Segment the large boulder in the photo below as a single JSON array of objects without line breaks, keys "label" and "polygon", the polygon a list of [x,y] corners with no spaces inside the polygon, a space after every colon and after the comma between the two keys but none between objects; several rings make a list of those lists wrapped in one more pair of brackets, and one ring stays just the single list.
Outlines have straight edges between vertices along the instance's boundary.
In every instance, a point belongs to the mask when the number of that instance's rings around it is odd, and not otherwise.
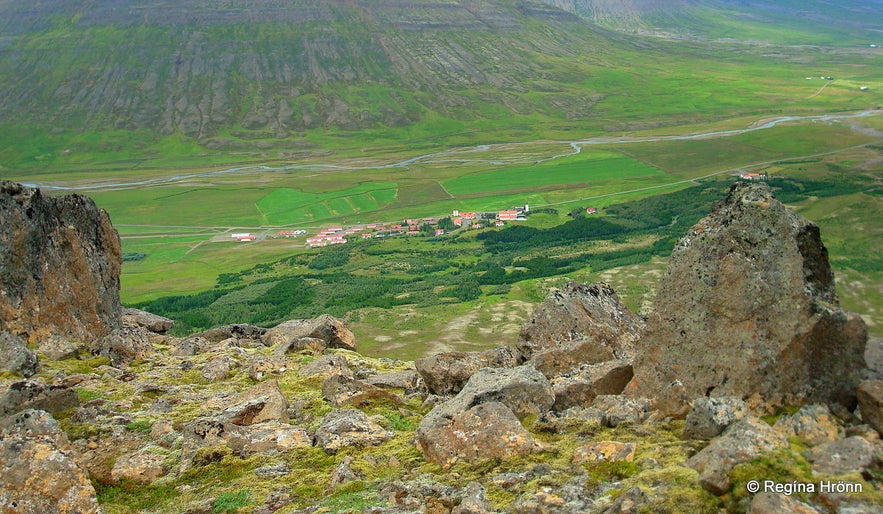
[{"label": "large boulder", "polygon": [[77,454],[56,421],[46,411],[28,410],[13,416],[0,419],[0,511],[24,514],[41,514],[50,513],[89,514],[101,512],[94,489],[85,470],[77,463]]},{"label": "large boulder", "polygon": [[28,348],[27,343],[17,336],[3,330],[0,334],[0,357],[2,357],[2,361],[0,361],[0,371],[7,371],[20,374],[26,377],[33,376],[38,370],[38,359],[36,354]]},{"label": "large boulder", "polygon": [[834,288],[834,277],[816,225],[787,210],[764,183],[734,185],[727,198],[715,206],[711,214],[698,222],[676,245],[644,333],[639,342],[635,362],[635,379],[628,389],[632,394],[657,398],[657,408],[673,411],[679,410],[666,391],[672,383],[679,381],[688,398],[703,396],[734,396],[758,402],[765,409],[811,401],[840,403],[851,408],[855,405],[855,391],[865,374],[864,355],[868,329],[859,316],[840,310]]},{"label": "large boulder", "polygon": [[[502,457],[525,454],[537,450],[539,446],[517,421],[528,416],[542,414],[549,410],[554,403],[555,398],[550,382],[530,364],[513,368],[484,368],[475,373],[459,394],[452,399],[436,406],[423,418],[416,432],[416,440],[424,458],[448,467],[461,459],[472,460],[482,457]],[[512,444],[495,443],[489,439],[478,445],[465,440],[463,433],[476,434],[493,430],[502,430],[500,438],[510,437]],[[475,408],[493,402],[495,407],[483,409]],[[496,432],[488,432],[497,438]]]},{"label": "large boulder", "polygon": [[145,311],[133,308],[124,308],[122,312],[122,322],[124,327],[142,327],[154,333],[162,334],[173,328],[174,320]]},{"label": "large boulder", "polygon": [[869,380],[862,383],[858,389],[857,394],[862,419],[879,433],[883,434],[883,381],[879,380]]},{"label": "large boulder", "polygon": [[27,410],[47,411],[54,414],[79,407],[79,398],[77,393],[73,388],[61,385],[47,385],[41,382],[32,380],[24,380],[12,384],[0,398],[0,416],[4,416]]},{"label": "large boulder", "polygon": [[558,377],[551,380],[555,396],[554,410],[559,411],[578,406],[587,407],[591,406],[598,395],[616,395],[621,393],[633,376],[632,366],[624,360],[614,360],[603,363],[586,365],[579,370],[564,377]]},{"label": "large boulder", "polygon": [[353,334],[346,326],[343,321],[332,316],[325,314],[311,320],[302,319],[286,321],[266,331],[260,339],[267,346],[274,346],[278,345],[287,347],[294,341],[304,338],[313,338],[325,341],[328,348],[338,348],[356,351],[355,338]]},{"label": "large boulder", "polygon": [[531,436],[508,407],[500,402],[487,402],[475,406],[452,417],[449,424],[434,424],[431,428],[420,427],[426,429],[417,437],[425,459],[448,468],[459,461],[473,462],[479,459],[500,458],[528,455],[542,449],[542,445]]},{"label": "large boulder", "polygon": [[[642,322],[624,306],[612,288],[605,283],[583,284],[568,282],[561,291],[554,288],[523,325],[517,347],[525,360],[572,342],[580,342],[561,355],[555,355],[555,371],[560,372],[568,365],[560,362],[569,353],[576,353],[578,357],[571,364],[577,366],[584,363],[590,364],[615,359],[631,360],[634,354],[634,346],[642,329]],[[552,367],[551,358],[546,358],[547,365]]]},{"label": "large boulder", "polygon": [[154,352],[150,339],[151,332],[141,326],[135,326],[118,329],[98,339],[93,346],[92,352],[109,358],[114,366],[126,365],[136,360],[144,359]]},{"label": "large boulder", "polygon": [[230,339],[260,340],[267,331],[267,329],[255,325],[245,324],[232,324],[206,330],[192,335],[191,337],[201,337],[213,343],[218,343]]},{"label": "large boulder", "polygon": [[122,259],[119,238],[106,213],[85,196],[46,197],[40,191],[7,181],[0,181],[0,288],[0,328],[24,337],[31,343],[52,335],[87,340],[105,335],[121,327],[120,276]]},{"label": "large boulder", "polygon": [[440,395],[450,395],[458,393],[469,380],[474,373],[483,368],[504,368],[517,366],[520,362],[517,351],[510,347],[501,347],[478,352],[446,352],[415,360],[415,364],[417,371],[423,379],[430,393]]},{"label": "large boulder", "polygon": [[234,425],[247,426],[269,421],[279,421],[285,423],[289,421],[288,409],[289,403],[281,391],[276,380],[269,380],[253,386],[239,395],[234,404],[226,408],[219,419]]},{"label": "large boulder", "polygon": [[354,409],[346,409],[328,412],[322,419],[321,423],[315,434],[316,445],[322,448],[327,452],[333,454],[344,448],[353,446],[360,447],[371,445],[378,445],[394,436],[393,432],[386,430],[360,410]]}]

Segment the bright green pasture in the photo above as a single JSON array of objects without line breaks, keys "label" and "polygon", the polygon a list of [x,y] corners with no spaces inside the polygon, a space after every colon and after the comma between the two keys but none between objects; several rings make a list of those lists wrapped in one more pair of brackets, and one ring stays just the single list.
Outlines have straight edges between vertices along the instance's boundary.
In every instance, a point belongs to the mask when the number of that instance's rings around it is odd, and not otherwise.
[{"label": "bright green pasture", "polygon": [[257,263],[273,261],[292,254],[307,251],[302,245],[303,240],[271,239],[257,243],[239,243],[228,238],[220,242],[212,242],[210,236],[189,236],[183,237],[169,236],[165,237],[122,237],[122,251],[129,253],[143,253],[148,256],[140,261],[124,262],[121,280],[121,297],[123,302],[128,304],[151,300],[163,296],[191,293],[210,289],[215,285],[219,274],[238,271],[253,266]]},{"label": "bright green pasture", "polygon": [[206,226],[211,227],[236,225],[253,226],[264,224],[255,204],[267,192],[260,188],[244,187],[240,185],[210,186],[179,185],[166,187],[94,192],[89,194],[98,205],[110,212],[113,223],[189,226]]},{"label": "bright green pasture", "polygon": [[635,159],[611,152],[592,152],[554,160],[534,166],[512,168],[487,172],[471,174],[444,182],[444,187],[453,195],[464,195],[494,191],[506,191],[572,184],[578,184],[615,179],[620,179],[658,174],[660,171]]},{"label": "bright green pasture", "polygon": [[393,182],[372,182],[342,190],[319,193],[312,193],[290,188],[275,189],[257,201],[256,205],[269,224],[284,225],[307,221],[313,221],[377,210],[385,206],[390,198],[395,198],[398,185]]}]

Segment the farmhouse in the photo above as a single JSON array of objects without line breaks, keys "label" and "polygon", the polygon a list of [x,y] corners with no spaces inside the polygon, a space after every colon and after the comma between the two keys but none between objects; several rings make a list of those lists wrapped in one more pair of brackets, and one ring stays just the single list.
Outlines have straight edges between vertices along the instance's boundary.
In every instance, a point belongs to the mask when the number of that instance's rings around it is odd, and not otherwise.
[{"label": "farmhouse", "polygon": [[766,173],[762,174],[756,173],[741,173],[739,176],[740,179],[750,181],[757,181],[766,180],[768,177]]},{"label": "farmhouse", "polygon": [[496,218],[501,221],[513,221],[517,219],[519,213],[515,210],[504,210],[498,212]]},{"label": "farmhouse", "polygon": [[594,214],[598,213],[598,209],[593,207],[588,207],[586,210],[586,214]]}]

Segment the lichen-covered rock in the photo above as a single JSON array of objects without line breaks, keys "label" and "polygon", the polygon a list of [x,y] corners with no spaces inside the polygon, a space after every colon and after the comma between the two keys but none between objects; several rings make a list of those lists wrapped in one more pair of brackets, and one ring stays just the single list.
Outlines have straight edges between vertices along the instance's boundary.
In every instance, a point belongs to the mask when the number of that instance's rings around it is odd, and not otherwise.
[{"label": "lichen-covered rock", "polygon": [[869,380],[862,383],[857,390],[857,395],[862,419],[879,433],[883,435],[883,380]]},{"label": "lichen-covered rock", "polygon": [[49,385],[33,380],[24,380],[12,384],[0,397],[0,416],[4,416],[27,410],[36,410],[57,413],[80,407],[79,398],[75,390],[67,386],[55,385]]},{"label": "lichen-covered rock", "polygon": [[621,462],[619,461],[632,462],[634,459],[637,445],[634,443],[624,443],[616,441],[602,441],[579,447],[574,452],[572,463],[579,464],[597,462]]},{"label": "lichen-covered rock", "polygon": [[76,358],[81,350],[85,349],[85,345],[78,342],[72,341],[67,338],[53,335],[42,339],[37,343],[37,350],[41,355],[50,360],[57,361],[72,358]]},{"label": "lichen-covered rock", "polygon": [[222,436],[224,443],[235,452],[241,455],[264,454],[275,454],[295,448],[308,448],[313,446],[313,436],[306,428],[274,420],[247,426],[242,426],[226,424]]},{"label": "lichen-covered rock", "polygon": [[192,356],[207,352],[215,343],[203,337],[195,336],[192,336],[174,341],[174,347],[172,350],[172,354],[178,356]]},{"label": "lichen-covered rock", "polygon": [[281,374],[291,368],[291,363],[283,356],[258,356],[253,358],[249,366],[249,377],[256,381],[262,380],[269,376]]},{"label": "lichen-covered rock", "polygon": [[836,440],[840,437],[841,428],[827,407],[823,405],[814,404],[802,406],[794,415],[781,417],[773,427],[789,436],[797,436],[810,446],[814,446]]},{"label": "lichen-covered rock", "polygon": [[622,392],[633,376],[632,366],[628,362],[620,360],[616,360],[603,363],[586,365],[577,371],[565,376],[551,379],[555,397],[554,410],[561,411],[576,406],[591,406],[597,396],[602,395],[617,395]]},{"label": "lichen-covered rock", "polygon": [[357,481],[362,479],[350,466],[355,459],[350,456],[346,456],[332,472],[329,478],[329,482],[328,493],[332,492],[341,485],[348,482]]},{"label": "lichen-covered rock", "polygon": [[876,460],[875,446],[863,438],[855,436],[840,440],[829,442],[810,449],[804,452],[804,456],[812,465],[813,472],[828,476],[840,475],[846,473],[862,471],[872,465]]},{"label": "lichen-covered rock", "polygon": [[346,409],[329,412],[324,416],[315,435],[315,443],[327,452],[333,454],[345,447],[358,446],[377,445],[393,437],[393,433],[386,430],[360,410],[354,409]]},{"label": "lichen-covered rock", "polygon": [[792,213],[774,198],[767,184],[740,183],[733,186],[728,197],[714,208],[713,213],[698,222],[676,245],[644,333],[639,342],[635,362],[635,378],[628,390],[633,394],[660,399],[658,409],[665,405],[664,386],[679,379],[691,399],[701,396],[734,396],[746,399],[755,394],[767,409],[813,401],[842,403],[851,409],[855,404],[855,389],[864,377],[867,328],[859,316],[842,311],[835,296],[834,277],[816,225]]},{"label": "lichen-covered rock", "polygon": [[520,363],[517,351],[510,347],[501,347],[478,352],[444,352],[416,360],[415,364],[417,371],[423,379],[430,393],[440,395],[450,395],[458,393],[478,370],[484,368],[500,368],[515,367]]},{"label": "lichen-covered rock", "polygon": [[643,398],[634,398],[621,395],[598,395],[593,403],[591,408],[601,413],[600,423],[604,426],[611,427],[615,427],[624,424],[636,424],[644,421],[650,416],[651,410],[651,404],[650,400]]},{"label": "lichen-covered rock", "polygon": [[463,493],[463,497],[459,505],[453,509],[452,514],[491,514],[495,511],[493,506],[487,497],[484,487],[478,482],[470,482]]},{"label": "lichen-covered rock", "polygon": [[732,425],[719,437],[711,441],[709,445],[687,461],[687,465],[699,472],[699,483],[706,490],[716,495],[722,495],[730,488],[730,473],[735,466],[755,458],[764,453],[787,447],[788,439],[761,420],[753,417],[747,417]]},{"label": "lichen-covered rock", "polygon": [[302,337],[281,342],[274,350],[275,355],[282,356],[291,353],[307,352],[315,354],[320,354],[327,349],[327,343],[321,339],[313,337]]},{"label": "lichen-covered rock", "polygon": [[342,375],[352,377],[353,375],[352,371],[349,367],[347,360],[344,356],[331,354],[319,357],[313,361],[300,367],[298,371],[300,374],[308,376],[341,374]]},{"label": "lichen-covered rock", "polygon": [[416,390],[419,384],[419,375],[417,371],[413,370],[408,370],[404,371],[385,373],[371,376],[364,379],[368,383],[379,387],[395,389],[403,389],[406,393]]},{"label": "lichen-covered rock", "polygon": [[38,370],[38,359],[36,354],[28,348],[27,343],[17,336],[5,331],[0,331],[0,371],[7,371],[20,374],[26,378],[34,375]]},{"label": "lichen-covered rock", "polygon": [[496,401],[503,403],[520,419],[530,415],[539,415],[549,410],[554,403],[554,394],[550,383],[545,377],[529,364],[513,368],[484,368],[475,373],[458,395],[438,407],[440,412],[450,413],[463,412],[481,403]]},{"label": "lichen-covered rock", "polygon": [[106,213],[85,196],[46,197],[40,191],[7,181],[0,181],[0,291],[0,328],[25,338],[31,343],[52,335],[85,341],[105,335],[121,327],[120,276],[122,259],[119,238]]},{"label": "lichen-covered rock", "polygon": [[153,482],[166,474],[168,470],[164,465],[165,457],[161,454],[151,450],[151,446],[137,452],[120,456],[115,462],[111,471],[111,477],[116,482],[123,480],[141,484],[148,484]]},{"label": "lichen-covered rock", "polygon": [[334,374],[324,380],[322,386],[322,397],[336,406],[348,405],[356,407],[364,407],[375,401],[387,401],[397,405],[404,402],[385,390],[366,382],[339,374]]},{"label": "lichen-covered rock", "polygon": [[288,345],[292,342],[305,337],[316,338],[325,341],[328,348],[338,348],[356,351],[355,338],[351,331],[347,328],[343,321],[332,316],[325,314],[311,320],[292,320],[284,322],[268,330],[261,338],[262,342],[267,346]]},{"label": "lichen-covered rock", "polygon": [[745,417],[749,413],[744,401],[738,398],[730,397],[719,397],[715,398],[701,397],[695,400],[691,409],[686,418],[682,435],[683,439],[710,439],[719,435],[729,426]]},{"label": "lichen-covered rock", "polygon": [[202,376],[210,382],[215,382],[223,380],[229,377],[234,366],[237,364],[235,360],[228,356],[224,355],[220,355],[209,359],[203,367]]},{"label": "lichen-covered rock", "polygon": [[639,487],[633,486],[619,496],[613,504],[601,511],[601,514],[635,514],[641,511],[642,507],[649,503],[650,499]]},{"label": "lichen-covered rock", "polygon": [[45,411],[28,410],[13,416],[0,419],[0,508],[4,513],[29,514],[57,513],[62,514],[92,514],[101,512],[94,489],[87,474],[77,462],[77,454],[55,420]]},{"label": "lichen-covered rock", "polygon": [[99,354],[109,358],[114,366],[128,365],[135,360],[144,359],[153,353],[153,347],[150,341],[150,331],[141,327],[130,327],[116,330],[98,340],[93,349],[93,353]]},{"label": "lichen-covered rock", "polygon": [[[571,360],[575,365],[596,363],[616,359],[631,360],[634,355],[634,345],[642,329],[642,322],[624,306],[612,288],[605,283],[585,284],[570,282],[561,290],[552,290],[522,327],[518,348],[524,359],[529,359],[542,352],[550,350],[570,342],[583,341],[571,351],[579,358]],[[566,371],[567,361],[562,355],[555,367],[556,372]]]},{"label": "lichen-covered rock", "polygon": [[235,404],[224,410],[219,419],[235,425],[245,426],[257,424],[266,421],[277,420],[285,423],[289,421],[288,409],[289,403],[281,391],[276,380],[269,380],[253,386],[244,392],[236,399]]},{"label": "lichen-covered rock", "polygon": [[486,458],[504,458],[528,454],[538,451],[543,448],[521,424],[510,408],[500,402],[490,401],[475,406],[464,412],[457,413],[451,417],[450,422],[443,422],[421,425],[417,440],[421,451],[425,459],[447,468],[461,460],[471,462]]},{"label": "lichen-covered rock", "polygon": [[174,321],[168,318],[135,308],[124,308],[122,312],[122,323],[124,327],[140,327],[148,330],[154,333],[162,334],[170,330],[174,325]]},{"label": "lichen-covered rock", "polygon": [[[475,373],[463,389],[453,399],[437,405],[423,418],[416,432],[416,440],[425,458],[447,466],[461,459],[472,459],[481,457],[482,445],[474,445],[467,449],[459,448],[462,437],[454,432],[466,425],[473,428],[482,426],[506,428],[514,439],[508,447],[503,441],[497,444],[487,440],[486,452],[501,451],[500,455],[487,453],[486,456],[497,456],[521,454],[526,451],[534,451],[534,440],[521,437],[520,424],[516,427],[510,423],[510,418],[517,420],[532,414],[537,415],[547,412],[554,402],[554,396],[551,385],[545,377],[530,365],[513,368],[484,368]],[[488,410],[473,410],[478,406],[491,402],[498,403],[510,412],[501,416],[499,423],[490,417],[499,415],[500,408],[495,407]],[[471,412],[469,416],[463,417],[465,412]]]},{"label": "lichen-covered rock", "polygon": [[249,324],[232,324],[206,330],[201,332],[195,333],[190,337],[200,337],[214,343],[218,343],[225,340],[232,339],[260,340],[267,331],[265,328]]}]

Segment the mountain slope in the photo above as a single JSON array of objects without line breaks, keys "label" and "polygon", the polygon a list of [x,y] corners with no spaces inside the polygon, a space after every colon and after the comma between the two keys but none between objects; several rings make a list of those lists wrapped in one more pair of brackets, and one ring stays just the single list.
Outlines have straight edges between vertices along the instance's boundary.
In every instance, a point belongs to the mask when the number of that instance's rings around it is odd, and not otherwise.
[{"label": "mountain slope", "polygon": [[609,0],[544,0],[549,4],[578,15],[601,25],[629,32],[668,36],[747,40],[794,44],[849,44],[875,42],[883,36],[883,1],[879,0],[783,0],[769,1],[747,0]]},{"label": "mountain slope", "polygon": [[[670,42],[622,35],[579,17],[591,3],[531,0],[380,0],[253,0],[248,2],[109,0],[87,0],[83,2],[0,0],[0,169],[37,169],[48,165],[124,161],[203,152],[259,152],[235,159],[265,159],[267,150],[284,159],[307,147],[339,151],[343,137],[352,152],[369,145],[441,140],[462,133],[452,144],[555,137],[573,130],[622,130],[719,119],[786,108],[820,111],[865,109],[874,99],[840,93],[816,98],[803,79],[805,66],[829,56],[751,55],[719,46],[672,46]],[[636,0],[622,4],[634,12],[621,22],[633,26],[650,23],[659,12],[673,24],[701,23],[697,2],[683,0],[664,13],[655,2]],[[862,56],[860,66],[852,67],[864,82],[877,76],[863,71],[875,68],[880,56]],[[601,22],[622,13],[607,2]]]},{"label": "mountain slope", "polygon": [[[76,11],[69,3],[44,2],[31,9],[24,2],[8,1],[0,4],[5,50],[0,58],[0,79],[4,85],[0,103],[3,119],[25,117],[62,126],[80,124],[96,128],[158,129],[164,133],[181,132],[201,139],[240,122],[245,129],[267,129],[277,133],[327,126],[354,129],[378,125],[404,125],[432,111],[456,118],[465,116],[489,100],[485,93],[503,94],[494,103],[522,113],[544,110],[547,102],[533,102],[522,97],[534,80],[543,79],[552,71],[542,58],[566,59],[586,55],[588,46],[602,52],[607,42],[590,31],[574,16],[536,2],[320,2],[263,0],[228,9],[217,7],[218,2],[87,2]],[[561,104],[582,103],[586,98],[563,93]]]}]

